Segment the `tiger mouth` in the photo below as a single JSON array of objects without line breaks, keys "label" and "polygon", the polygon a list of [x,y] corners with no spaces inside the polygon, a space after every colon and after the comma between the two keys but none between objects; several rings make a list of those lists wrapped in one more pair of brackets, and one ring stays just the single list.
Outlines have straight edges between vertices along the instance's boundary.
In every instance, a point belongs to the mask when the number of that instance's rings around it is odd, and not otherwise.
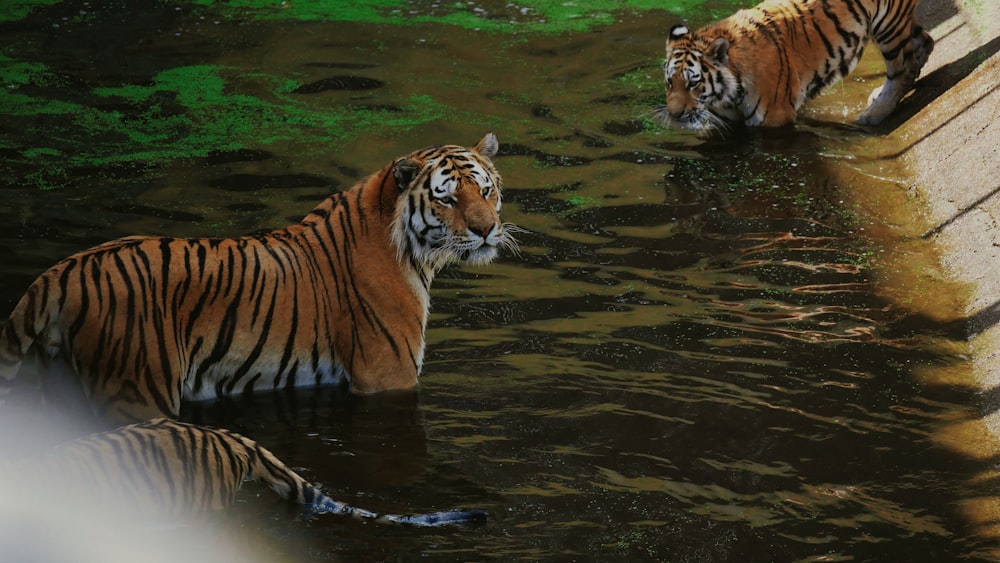
[{"label": "tiger mouth", "polygon": [[464,250],[459,254],[462,261],[472,261],[489,260],[494,256],[495,256],[498,250],[497,246],[484,240],[478,246]]},{"label": "tiger mouth", "polygon": [[483,252],[494,251],[497,249],[496,245],[492,244],[484,239],[479,245],[472,248],[467,251],[467,253],[472,254]]},{"label": "tiger mouth", "polygon": [[712,125],[712,120],[710,116],[706,115],[707,111],[702,109],[690,110],[685,111],[677,115],[671,114],[667,109],[666,105],[659,105],[654,108],[652,113],[656,121],[662,126],[671,127],[671,126],[686,130],[700,130],[708,128]]}]

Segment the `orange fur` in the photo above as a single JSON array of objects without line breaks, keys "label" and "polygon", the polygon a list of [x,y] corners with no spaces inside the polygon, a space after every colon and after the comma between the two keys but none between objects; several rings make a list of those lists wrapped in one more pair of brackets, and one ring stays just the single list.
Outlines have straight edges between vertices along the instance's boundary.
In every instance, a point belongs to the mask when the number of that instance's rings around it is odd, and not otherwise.
[{"label": "orange fur", "polygon": [[920,26],[914,14],[916,0],[766,0],[755,7],[739,11],[732,16],[693,32],[682,26],[674,26],[667,40],[665,65],[666,103],[658,112],[662,123],[692,129],[724,128],[732,122],[753,126],[775,127],[794,123],[797,110],[826,87],[849,74],[858,61],[869,38],[876,42],[886,62],[887,82],[881,93],[858,120],[861,124],[875,125],[885,118],[911,88],[933,47],[933,40]]},{"label": "orange fur", "polygon": [[330,196],[299,223],[264,235],[234,239],[176,239],[160,237],[128,237],[71,256],[42,274],[29,288],[0,332],[0,377],[13,378],[24,355],[35,348],[49,377],[79,382],[87,401],[100,414],[124,421],[177,415],[181,399],[202,400],[251,390],[325,384],[348,379],[352,392],[367,393],[415,387],[422,364],[430,285],[436,271],[453,261],[490,262],[500,247],[514,245],[499,216],[501,180],[491,161],[497,150],[495,136],[487,134],[476,147],[440,146],[420,150],[396,160],[348,191]]}]

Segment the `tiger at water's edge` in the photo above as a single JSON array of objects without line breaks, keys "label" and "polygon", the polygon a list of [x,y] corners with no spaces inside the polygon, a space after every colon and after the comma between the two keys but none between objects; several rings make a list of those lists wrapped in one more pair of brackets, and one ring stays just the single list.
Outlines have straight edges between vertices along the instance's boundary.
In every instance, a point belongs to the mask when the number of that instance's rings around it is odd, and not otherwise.
[{"label": "tiger at water's edge", "polygon": [[877,44],[886,65],[886,82],[857,120],[860,125],[874,126],[882,122],[912,88],[933,48],[934,40],[918,23],[915,12],[918,0],[768,0],[692,32],[686,25],[675,25],[668,34],[664,67],[667,103],[653,112],[662,124],[697,130],[727,129],[732,122],[752,126],[776,127],[794,123],[797,109],[828,86],[848,75],[856,67],[869,38]]},{"label": "tiger at water's edge", "polygon": [[161,237],[127,237],[77,253],[43,272],[30,286],[0,330],[0,385],[14,378],[25,355],[35,348],[43,378],[67,388],[103,418],[126,423],[161,416],[176,417],[182,400],[203,400],[250,391],[347,382],[352,392],[361,394],[415,387],[423,361],[431,282],[438,271],[450,262],[490,263],[501,248],[515,249],[511,233],[516,227],[500,222],[502,180],[492,162],[499,149],[496,136],[489,132],[472,148],[450,145],[428,147],[394,160],[350,190],[329,196],[299,223],[262,235],[231,239],[181,239]]},{"label": "tiger at water's edge", "polygon": [[79,510],[78,515],[92,514],[99,508],[117,515],[158,521],[224,509],[232,505],[244,480],[255,480],[267,485],[285,499],[303,505],[314,514],[333,513],[381,523],[421,526],[437,526],[484,523],[487,514],[480,510],[457,510],[411,515],[380,514],[334,500],[288,467],[271,452],[245,436],[223,429],[207,427],[159,418],[80,438],[58,445],[41,455],[0,463],[0,488],[6,503],[0,510],[0,517],[16,517],[17,501],[35,505],[46,504],[60,511]]}]

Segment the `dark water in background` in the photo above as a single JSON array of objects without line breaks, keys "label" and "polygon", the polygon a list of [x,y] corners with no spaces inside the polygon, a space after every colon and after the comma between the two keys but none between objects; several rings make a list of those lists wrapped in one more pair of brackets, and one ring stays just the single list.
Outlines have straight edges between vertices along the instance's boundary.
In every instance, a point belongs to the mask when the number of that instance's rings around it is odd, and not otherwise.
[{"label": "dark water in background", "polygon": [[[203,20],[162,10],[146,17],[111,10],[57,33],[35,20],[7,25],[7,50],[34,53],[61,81],[33,92],[65,101],[93,88],[154,83],[165,68],[212,64],[225,79],[223,93],[296,104],[315,112],[349,107],[383,116],[370,126],[351,121],[343,139],[307,120],[291,135],[276,135],[253,146],[171,159],[160,165],[98,159],[94,145],[156,147],[178,137],[142,138],[108,130],[106,139],[66,131],[66,116],[19,116],[4,127],[7,138],[57,143],[65,162],[77,150],[94,158],[51,173],[11,157],[0,196],[0,308],[5,314],[36,274],[73,251],[125,234],[236,235],[296,221],[329,192],[345,188],[394,157],[430,143],[473,143],[488,129],[500,136],[499,169],[506,179],[504,218],[525,228],[520,252],[486,268],[447,270],[435,282],[423,381],[419,392],[353,399],[330,389],[193,407],[189,419],[234,428],[257,439],[336,497],[375,509],[403,512],[470,506],[490,511],[486,527],[433,532],[366,525],[333,517],[305,519],[253,486],[222,520],[266,556],[295,561],[471,560],[690,561],[944,561],[977,556],[981,547],[959,519],[955,504],[975,494],[965,483],[977,464],[938,447],[933,436],[943,425],[976,416],[971,390],[927,382],[926,372],[962,364],[961,348],[942,327],[916,314],[877,282],[875,264],[898,243],[854,211],[831,168],[844,165],[860,135],[824,122],[849,121],[879,78],[850,80],[810,107],[810,125],[722,141],[651,129],[641,116],[657,101],[665,14],[624,15],[618,23],[581,34],[510,37],[430,24],[414,26]],[[187,112],[181,100],[167,97],[157,104],[108,98],[122,122],[145,120],[143,112]],[[273,86],[275,76],[310,85],[290,94]],[[274,132],[275,117],[263,116],[260,131]]]}]

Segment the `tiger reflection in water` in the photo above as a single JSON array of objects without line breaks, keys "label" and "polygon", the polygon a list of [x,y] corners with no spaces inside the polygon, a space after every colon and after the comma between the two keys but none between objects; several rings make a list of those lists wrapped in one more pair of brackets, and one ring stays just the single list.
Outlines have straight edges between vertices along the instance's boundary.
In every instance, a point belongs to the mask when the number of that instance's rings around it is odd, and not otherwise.
[{"label": "tiger reflection in water", "polygon": [[5,499],[18,491],[30,491],[35,502],[86,515],[96,505],[127,516],[155,520],[173,519],[226,508],[234,503],[237,492],[245,480],[259,481],[273,489],[278,495],[316,514],[332,513],[380,523],[428,527],[483,523],[487,516],[482,510],[457,510],[409,515],[377,513],[334,500],[288,467],[272,453],[252,440],[235,432],[160,418],[68,441],[40,455],[0,464],[0,486],[6,489]]}]

